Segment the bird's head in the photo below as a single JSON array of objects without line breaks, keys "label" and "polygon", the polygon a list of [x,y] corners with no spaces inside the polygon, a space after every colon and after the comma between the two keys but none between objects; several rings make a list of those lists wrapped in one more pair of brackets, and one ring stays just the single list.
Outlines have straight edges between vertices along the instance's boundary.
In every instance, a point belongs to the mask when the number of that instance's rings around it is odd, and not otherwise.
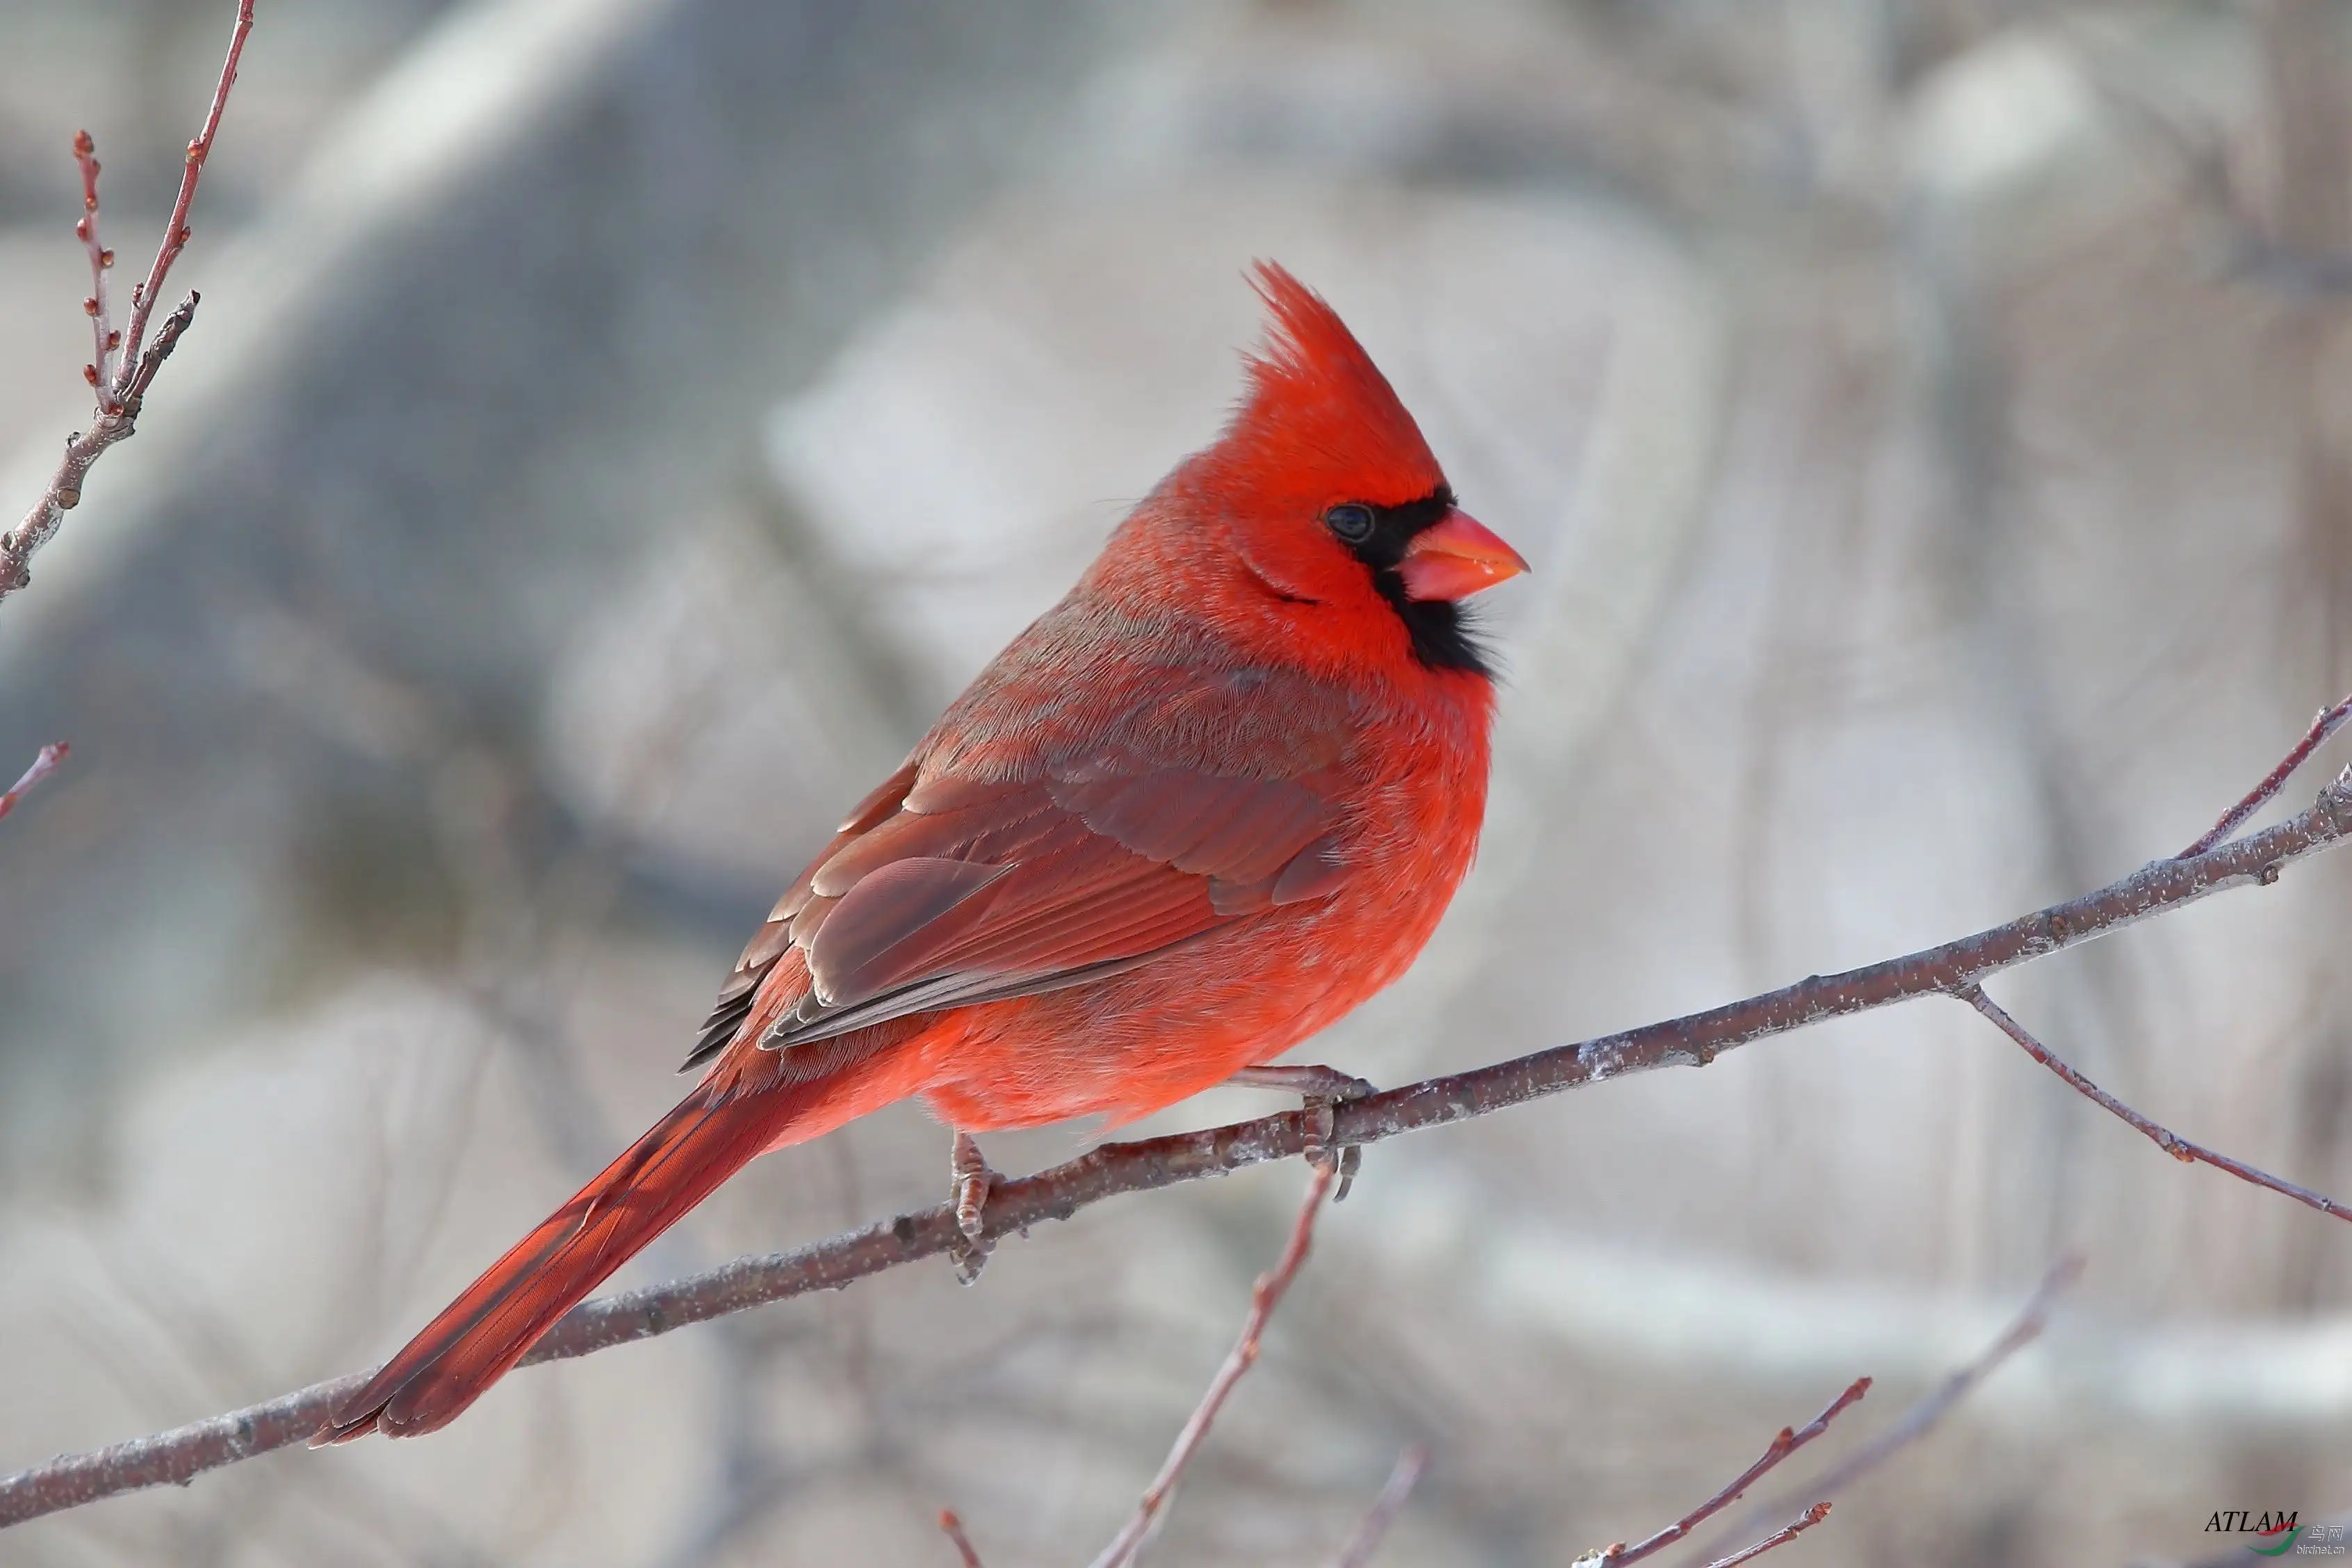
[{"label": "bird's head", "polygon": [[1490,673],[1483,650],[1471,634],[1459,601],[1528,569],[1516,551],[1463,510],[1419,429],[1379,369],[1329,305],[1277,264],[1260,263],[1253,279],[1270,313],[1265,345],[1248,358],[1245,396],[1217,442],[1185,463],[1137,515],[1159,551],[1180,550],[1211,557],[1179,574],[1196,607],[1237,637],[1349,661],[1404,659],[1429,669]]}]

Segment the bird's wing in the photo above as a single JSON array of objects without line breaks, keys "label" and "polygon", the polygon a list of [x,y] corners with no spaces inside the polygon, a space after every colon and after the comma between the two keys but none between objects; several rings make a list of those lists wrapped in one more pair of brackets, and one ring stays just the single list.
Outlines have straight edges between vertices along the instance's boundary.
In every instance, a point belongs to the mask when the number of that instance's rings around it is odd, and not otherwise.
[{"label": "bird's wing", "polygon": [[[1333,893],[1348,874],[1337,838],[1343,723],[1328,702],[1280,706],[1281,691],[1225,682],[1226,700],[1252,711],[1206,730],[1169,717],[1202,712],[1201,695],[1143,706],[1105,740],[1031,759],[1010,779],[910,763],[866,802],[776,908],[739,961],[687,1065],[706,1061],[734,1040],[760,1005],[763,1044],[790,1047],[914,1013],[1063,988],[1130,968],[1235,919]],[[1282,728],[1281,745],[1231,748],[1252,753],[1255,771],[1204,752],[1200,735],[1249,731],[1253,718]],[[782,960],[797,952],[798,996],[761,994]]]}]

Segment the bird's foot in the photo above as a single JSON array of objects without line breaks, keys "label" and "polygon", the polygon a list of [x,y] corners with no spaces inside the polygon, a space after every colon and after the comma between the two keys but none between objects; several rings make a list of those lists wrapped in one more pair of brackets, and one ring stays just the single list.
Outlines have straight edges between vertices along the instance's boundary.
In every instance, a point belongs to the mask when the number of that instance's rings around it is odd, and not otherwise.
[{"label": "bird's foot", "polygon": [[954,1205],[958,1226],[964,1238],[950,1254],[960,1283],[970,1286],[978,1280],[994,1245],[983,1233],[983,1210],[995,1173],[989,1168],[975,1140],[968,1132],[955,1132],[951,1151]]},{"label": "bird's foot", "polygon": [[[1305,1153],[1310,1163],[1320,1164],[1332,1161],[1330,1142],[1335,1131],[1336,1105],[1376,1094],[1375,1085],[1322,1064],[1251,1066],[1242,1068],[1225,1081],[1235,1086],[1282,1089],[1300,1095],[1307,1120],[1308,1141]],[[1338,1151],[1338,1183],[1332,1202],[1345,1200],[1360,1163],[1360,1147],[1350,1143]]]}]

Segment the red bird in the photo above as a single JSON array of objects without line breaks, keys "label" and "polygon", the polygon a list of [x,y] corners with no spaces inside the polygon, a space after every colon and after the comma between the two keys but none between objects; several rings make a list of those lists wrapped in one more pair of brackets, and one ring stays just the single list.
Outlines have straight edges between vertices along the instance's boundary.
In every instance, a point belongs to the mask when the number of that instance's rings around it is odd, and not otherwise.
[{"label": "red bird", "polygon": [[573,1305],[750,1161],[914,1095],[955,1130],[960,1220],[976,1243],[987,1175],[970,1134],[1102,1113],[1115,1127],[1254,1069],[1258,1082],[1313,1082],[1254,1068],[1345,1015],[1403,972],[1429,938],[1473,858],[1487,787],[1493,674],[1457,601],[1527,569],[1516,552],[1462,510],[1412,416],[1330,307],[1270,263],[1255,278],[1271,316],[1268,348],[1249,360],[1247,398],[1214,444],[1185,459],[1124,520],[1076,586],[985,668],[889,779],[857,805],[747,945],[686,1066],[709,1065],[687,1099],[483,1275],[331,1415],[314,1442],[433,1432],[460,1415]]}]

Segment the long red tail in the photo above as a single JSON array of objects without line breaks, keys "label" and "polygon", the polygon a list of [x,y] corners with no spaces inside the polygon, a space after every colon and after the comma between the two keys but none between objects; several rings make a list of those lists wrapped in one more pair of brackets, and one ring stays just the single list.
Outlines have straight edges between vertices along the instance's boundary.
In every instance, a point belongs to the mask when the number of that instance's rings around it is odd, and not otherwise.
[{"label": "long red tail", "polygon": [[744,1165],[803,1121],[822,1121],[805,1135],[824,1131],[834,1118],[810,1116],[841,1096],[842,1080],[820,1079],[740,1094],[714,1103],[701,1087],[500,1258],[354,1394],[336,1405],[312,1446],[343,1442],[380,1430],[388,1436],[414,1436],[436,1430],[457,1417],[512,1366],[563,1314]]}]

